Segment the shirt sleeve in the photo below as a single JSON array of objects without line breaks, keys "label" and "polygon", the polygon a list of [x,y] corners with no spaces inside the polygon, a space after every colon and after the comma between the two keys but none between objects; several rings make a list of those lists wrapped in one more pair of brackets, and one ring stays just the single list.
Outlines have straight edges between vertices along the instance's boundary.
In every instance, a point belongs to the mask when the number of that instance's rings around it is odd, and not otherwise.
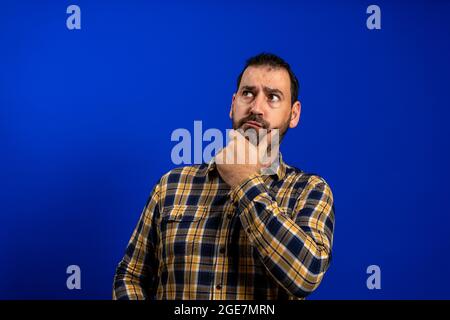
[{"label": "shirt sleeve", "polygon": [[126,249],[124,257],[117,266],[113,286],[113,300],[137,300],[150,299],[154,298],[154,290],[157,268],[156,250],[157,244],[157,229],[155,226],[155,219],[159,214],[159,208],[160,188],[158,183],[153,189],[149,198],[142,212],[139,220]]},{"label": "shirt sleeve", "polygon": [[334,212],[333,197],[330,187],[321,177],[311,175],[306,186],[298,197],[292,214],[288,214],[284,209],[279,207],[277,203],[270,195],[261,175],[255,174],[241,184],[233,189],[231,195],[237,206],[241,223],[251,243],[257,250],[265,267],[278,284],[282,287],[294,298],[304,298],[318,287],[330,263],[334,224]]}]

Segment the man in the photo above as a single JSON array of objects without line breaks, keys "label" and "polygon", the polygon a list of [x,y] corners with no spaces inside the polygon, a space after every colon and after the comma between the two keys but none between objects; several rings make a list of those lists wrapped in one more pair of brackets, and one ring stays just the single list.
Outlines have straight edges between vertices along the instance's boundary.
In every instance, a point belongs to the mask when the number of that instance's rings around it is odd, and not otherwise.
[{"label": "man", "polygon": [[[287,62],[272,54],[260,54],[248,60],[238,79],[237,92],[233,95],[230,113],[234,130],[229,144],[219,152],[211,162],[174,169],[164,175],[154,187],[122,259],[117,268],[114,280],[113,299],[120,299],[303,299],[318,287],[330,263],[334,224],[334,209],[332,192],[325,180],[284,163],[277,148],[272,148],[271,154],[277,155],[278,162],[271,156],[268,162],[230,163],[226,159],[236,159],[236,152],[246,146],[248,154],[258,152],[260,145],[270,149],[271,132],[278,129],[281,140],[288,129],[296,127],[300,118],[301,106],[298,100],[298,81]],[[249,129],[267,132],[254,143],[241,134]],[[265,168],[276,162],[275,170],[263,172]]]}]

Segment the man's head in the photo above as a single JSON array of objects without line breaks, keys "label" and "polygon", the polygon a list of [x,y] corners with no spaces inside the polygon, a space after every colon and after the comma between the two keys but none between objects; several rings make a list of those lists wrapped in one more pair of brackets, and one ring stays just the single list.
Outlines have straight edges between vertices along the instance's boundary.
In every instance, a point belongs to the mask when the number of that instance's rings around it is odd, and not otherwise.
[{"label": "man's head", "polygon": [[230,115],[235,130],[239,129],[246,130],[251,128],[257,130],[261,128],[266,129],[279,129],[280,141],[281,141],[288,129],[296,127],[300,117],[301,105],[298,99],[298,80],[288,64],[284,60],[277,56],[272,54],[262,53],[247,60],[247,62],[237,81],[237,92],[233,94]]}]

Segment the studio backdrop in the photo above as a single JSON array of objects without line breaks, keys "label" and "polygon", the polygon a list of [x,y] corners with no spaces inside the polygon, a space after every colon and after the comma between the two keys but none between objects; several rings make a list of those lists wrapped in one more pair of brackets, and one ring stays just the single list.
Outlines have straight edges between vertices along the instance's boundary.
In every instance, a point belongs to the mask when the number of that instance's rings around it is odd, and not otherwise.
[{"label": "studio backdrop", "polygon": [[[175,130],[183,128],[192,133],[192,145],[197,141],[205,148],[204,132],[212,127],[224,131],[231,128],[229,112],[237,78],[247,58],[262,52],[273,52],[288,61],[299,79],[302,110],[299,126],[288,132],[281,146],[282,157],[288,164],[325,178],[333,190],[336,221],[331,265],[320,286],[308,299],[450,299],[450,274],[449,143],[450,5],[448,1],[189,1],[20,1],[0,2],[0,254],[0,299],[111,299],[114,273],[152,189],[162,175],[180,165],[172,161],[171,153],[177,142],[171,138]],[[193,130],[197,122],[201,124],[200,135]]]}]

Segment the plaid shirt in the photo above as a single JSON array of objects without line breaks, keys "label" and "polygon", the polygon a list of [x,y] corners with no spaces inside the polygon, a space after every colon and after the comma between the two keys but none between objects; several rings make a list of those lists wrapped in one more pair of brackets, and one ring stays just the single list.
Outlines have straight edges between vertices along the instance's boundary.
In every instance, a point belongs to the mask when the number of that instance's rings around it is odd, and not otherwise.
[{"label": "plaid shirt", "polygon": [[334,209],[332,193],[327,183],[319,176],[305,173],[284,163],[280,156],[280,162],[275,175],[254,174],[240,185],[231,189],[219,175],[214,162],[173,169],[162,177],[153,189],[130,240],[124,257],[117,267],[114,279],[113,299],[200,299],[241,300],[264,299],[303,299],[318,287],[330,263],[334,224]]}]

